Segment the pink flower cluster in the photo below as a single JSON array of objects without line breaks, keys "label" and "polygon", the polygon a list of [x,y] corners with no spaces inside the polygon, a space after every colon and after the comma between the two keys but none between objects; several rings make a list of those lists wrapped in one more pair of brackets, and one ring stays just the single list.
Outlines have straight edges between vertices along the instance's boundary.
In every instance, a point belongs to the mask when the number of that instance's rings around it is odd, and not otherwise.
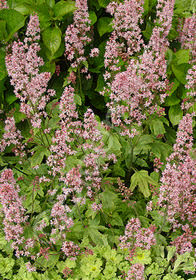
[{"label": "pink flower cluster", "polygon": [[[137,133],[138,128],[148,116],[158,112],[158,105],[163,102],[167,94],[165,93],[169,88],[169,82],[166,75],[167,65],[165,55],[169,45],[167,36],[171,27],[173,11],[174,0],[160,0],[157,4],[157,20],[162,27],[154,27],[148,46],[142,41],[141,31],[138,24],[142,22],[141,17],[143,10],[142,5],[143,1],[128,0],[123,3],[118,4],[115,2],[109,4],[108,9],[114,16],[113,25],[114,23],[114,29],[108,42],[107,42],[104,62],[106,70],[104,77],[107,82],[107,85],[101,94],[110,96],[111,101],[106,104],[111,113],[111,118],[113,125],[121,127],[121,135],[133,138]],[[133,58],[133,54],[142,50],[143,53]]]},{"label": "pink flower cluster", "polygon": [[191,60],[191,62],[195,64],[196,62],[196,14],[192,14],[194,15],[191,17],[185,18],[183,23],[183,27],[181,26],[179,26],[179,41],[181,42],[181,46],[182,48],[190,50]]},{"label": "pink flower cluster", "polygon": [[16,128],[14,117],[8,117],[5,121],[4,133],[2,137],[2,139],[0,143],[0,152],[3,152],[7,146],[13,145],[16,147],[12,150],[14,151],[16,156],[20,156],[22,159],[25,155],[25,150],[24,152],[25,146],[26,145],[21,143],[22,136],[20,131]]},{"label": "pink flower cluster", "polygon": [[29,217],[25,215],[25,210],[22,204],[22,201],[18,194],[19,194],[19,187],[16,182],[13,176],[13,173],[11,169],[6,169],[1,173],[0,182],[0,202],[2,206],[1,212],[2,211],[4,215],[3,225],[4,225],[5,238],[8,242],[12,241],[12,248],[16,251],[16,255],[18,258],[21,254],[23,255],[25,251],[21,251],[19,247],[23,243],[25,239],[23,235],[24,231],[24,225]]},{"label": "pink flower cluster", "polygon": [[146,279],[144,277],[144,265],[142,264],[133,264],[128,272],[128,274],[126,278],[124,279],[129,280],[142,280]]},{"label": "pink flower cluster", "polygon": [[[126,60],[127,56],[129,58],[135,52],[139,52],[143,43],[143,41],[140,28],[139,29],[138,22],[142,23],[141,16],[144,10],[143,7],[143,0],[136,1],[134,0],[125,0],[124,3],[120,3],[114,2],[110,3],[107,7],[107,12],[111,13],[114,17],[113,22],[114,31],[112,33],[110,38],[107,42],[106,46],[105,57],[104,64],[105,62],[105,67],[112,71],[117,71],[121,69],[121,66],[116,66],[120,61],[120,57]],[[118,42],[122,40],[122,43]]]},{"label": "pink flower cluster", "polygon": [[[156,242],[154,234],[154,225],[149,228],[142,228],[140,222],[138,218],[131,218],[129,222],[127,224],[125,230],[125,235],[119,237],[120,243],[119,245],[121,249],[125,248],[129,249],[129,257],[126,258],[131,261],[132,261],[133,258],[136,252],[137,248],[141,248],[143,249],[150,250],[151,246],[156,244]],[[131,264],[131,267],[127,275],[126,280],[144,280],[144,265],[142,264],[137,263],[135,264]]]},{"label": "pink flower cluster", "polygon": [[42,122],[41,118],[42,116],[46,117],[47,115],[44,109],[51,96],[54,96],[55,94],[54,90],[48,90],[46,95],[47,86],[51,76],[49,72],[45,72],[39,73],[39,68],[44,65],[43,59],[36,54],[40,51],[40,47],[37,41],[40,39],[40,34],[39,21],[37,15],[30,15],[30,20],[27,27],[26,36],[24,43],[19,41],[14,41],[13,44],[8,46],[6,60],[6,66],[8,74],[11,78],[11,83],[14,87],[14,92],[16,96],[20,101],[20,111],[25,114],[31,121],[32,127],[40,127]]},{"label": "pink flower cluster", "polygon": [[[91,109],[88,109],[84,115],[84,119],[82,123],[78,118],[78,115],[74,101],[74,89],[70,86],[66,87],[60,101],[59,107],[61,111],[60,116],[60,129],[56,130],[54,138],[52,139],[53,143],[50,149],[51,154],[48,158],[47,163],[51,168],[50,173],[54,176],[60,174],[59,181],[64,183],[69,189],[69,192],[73,194],[75,199],[75,194],[79,194],[85,187],[87,191],[87,196],[92,197],[93,193],[92,189],[100,189],[101,185],[101,175],[100,171],[107,167],[107,163],[103,162],[111,159],[115,161],[115,156],[112,154],[107,155],[103,148],[102,135],[98,128],[98,124],[95,118],[95,116]],[[65,175],[66,161],[70,156],[78,154],[83,163],[82,166],[78,165],[70,170]]]},{"label": "pink flower cluster", "polygon": [[80,252],[80,248],[77,244],[76,246],[72,241],[65,241],[62,246],[62,250],[67,257],[71,257],[71,259],[75,259],[75,258]]},{"label": "pink flower cluster", "polygon": [[7,5],[7,1],[5,0],[0,0],[0,9],[7,9],[10,7]]},{"label": "pink flower cluster", "polygon": [[62,94],[59,106],[61,112],[60,115],[61,120],[60,129],[57,129],[53,138],[52,139],[53,144],[50,148],[51,154],[48,158],[47,163],[52,169],[51,174],[54,176],[59,173],[62,175],[65,174],[61,171],[65,168],[65,160],[69,155],[73,155],[77,152],[72,147],[71,143],[75,143],[74,132],[76,131],[80,132],[81,122],[77,120],[78,118],[78,113],[76,110],[76,106],[74,100],[74,89],[70,86],[65,88],[63,94]]},{"label": "pink flower cluster", "polygon": [[195,237],[196,239],[196,233],[194,234],[192,234],[192,232],[189,226],[187,225],[182,227],[184,232],[182,235],[175,238],[174,241],[171,242],[171,246],[172,245],[176,247],[176,251],[179,255],[183,254],[187,252],[192,252],[193,250],[193,246],[191,242]]},{"label": "pink flower cluster", "polygon": [[155,172],[159,172],[159,171],[163,164],[164,163],[160,161],[160,158],[155,158],[154,161],[154,170]]},{"label": "pink flower cluster", "polygon": [[157,57],[162,54],[162,59],[164,59],[165,53],[169,44],[167,37],[169,33],[172,23],[173,12],[175,0],[158,0],[157,3],[156,10],[157,8],[157,18],[155,21],[157,26],[154,27],[149,43],[149,48],[150,48],[157,53]]},{"label": "pink flower cluster", "polygon": [[154,235],[154,228],[152,227],[148,228],[141,228],[141,224],[138,218],[131,218],[129,222],[127,223],[124,236],[120,236],[119,241],[120,239],[120,243],[119,245],[121,249],[127,248],[127,249],[131,250],[129,251],[130,255],[129,256],[130,260],[131,260],[135,253],[137,248],[141,248],[143,249],[150,250],[151,246],[156,244],[156,241]]},{"label": "pink flower cluster", "polygon": [[170,156],[167,163],[161,179],[162,184],[160,188],[159,201],[160,206],[167,209],[167,219],[173,224],[173,228],[180,227],[185,224],[189,224],[193,226],[193,229],[196,225],[196,199],[195,195],[196,187],[196,159],[191,156],[191,152],[195,153],[195,148],[192,152],[193,140],[192,117],[190,114],[186,114],[180,122],[179,127],[177,134],[176,144],[174,146],[174,152]]},{"label": "pink flower cluster", "polygon": [[[90,33],[91,29],[90,25],[91,21],[89,18],[87,0],[77,0],[75,1],[76,11],[74,12],[73,23],[74,24],[71,24],[67,27],[65,35],[65,55],[70,62],[71,60],[71,67],[76,68],[83,63],[82,72],[86,73],[87,69],[86,65],[84,68],[84,63],[86,62],[86,58],[84,54],[85,52],[85,46],[91,42],[92,41]],[[100,51],[96,48],[91,50],[90,57],[93,57],[98,55]]]},{"label": "pink flower cluster", "polygon": [[53,228],[51,232],[51,236],[50,241],[55,244],[57,240],[65,240],[66,238],[66,232],[69,228],[73,226],[73,221],[69,216],[68,218],[67,213],[71,211],[69,207],[66,205],[64,205],[64,201],[65,201],[64,195],[60,195],[57,199],[58,201],[59,202],[55,203],[51,211],[51,216],[52,218],[50,222]]},{"label": "pink flower cluster", "polygon": [[102,204],[98,204],[95,202],[91,205],[91,209],[95,212],[100,211],[102,208]]},{"label": "pink flower cluster", "polygon": [[185,86],[189,91],[187,94],[187,97],[182,104],[182,109],[187,109],[192,106],[195,102],[196,90],[196,43],[196,16],[194,13],[193,16],[185,19],[183,24],[183,28],[182,26],[180,26],[179,31],[179,40],[181,43],[182,48],[189,50],[190,59],[189,61],[192,65],[193,66],[189,69],[186,77],[187,83]]}]

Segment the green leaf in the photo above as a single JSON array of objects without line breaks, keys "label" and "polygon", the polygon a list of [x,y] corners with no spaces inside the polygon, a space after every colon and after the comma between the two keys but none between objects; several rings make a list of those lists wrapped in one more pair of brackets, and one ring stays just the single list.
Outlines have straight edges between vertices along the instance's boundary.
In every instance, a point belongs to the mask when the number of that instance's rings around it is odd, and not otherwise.
[{"label": "green leaf", "polygon": [[97,21],[97,17],[95,12],[93,11],[89,11],[89,20],[91,20],[91,25],[90,23],[91,26],[95,24]]},{"label": "green leaf", "polygon": [[46,106],[46,111],[51,117],[51,115],[57,117],[59,117],[59,113],[60,113],[59,109],[59,105],[58,101],[60,100],[57,99],[52,100],[50,103],[49,102]]},{"label": "green leaf", "polygon": [[7,35],[5,39],[6,43],[9,39],[13,38],[12,37],[16,32],[17,31],[24,26],[25,22],[25,17],[20,13],[14,10],[10,9],[3,9],[1,10],[0,11],[0,20],[2,20],[6,21],[6,27],[8,35]]},{"label": "green leaf", "polygon": [[[104,63],[103,63],[105,51],[106,44],[106,40],[103,41],[103,42],[98,45],[99,52],[99,56],[97,57],[92,58],[93,62],[93,67],[98,70],[99,68],[100,70],[103,66],[104,69]],[[102,76],[104,74],[103,72]]]},{"label": "green leaf", "polygon": [[141,171],[137,171],[132,175],[131,180],[131,184],[130,189],[133,191],[138,185],[140,192],[144,193],[143,194],[146,198],[150,196],[151,194],[150,190],[148,185],[151,184],[157,186],[157,183],[149,176],[147,171],[145,170],[139,170]]},{"label": "green leaf", "polygon": [[75,156],[73,155],[66,158],[66,171],[70,170],[78,165],[82,166],[85,164],[82,162],[83,161],[79,159]]},{"label": "green leaf", "polygon": [[99,92],[102,91],[105,85],[105,81],[103,75],[104,74],[100,74],[98,77],[97,84],[97,88],[96,86],[95,91]]},{"label": "green leaf", "polygon": [[[46,259],[46,258],[42,256],[37,259],[38,260],[37,263],[42,267],[48,268],[52,269],[56,264],[58,261],[60,255],[54,253],[54,251],[48,251],[48,259]],[[50,278],[53,279],[55,278]]]},{"label": "green leaf", "polygon": [[24,3],[27,1],[21,1],[21,4],[19,1],[18,3],[14,3],[13,7],[12,8],[20,13],[25,16],[25,15],[29,15],[32,11],[31,5],[27,5],[30,3]]},{"label": "green leaf", "polygon": [[161,159],[161,160],[165,160],[170,154],[172,151],[172,149],[170,145],[162,142],[158,140],[155,140],[151,145],[150,143],[151,149],[151,153],[152,151],[153,155]]},{"label": "green leaf", "polygon": [[173,52],[171,49],[168,49],[166,53],[167,67],[169,68],[168,71],[170,69],[171,65],[173,62],[174,53]]},{"label": "green leaf", "polygon": [[4,276],[3,277],[2,279],[10,279],[10,277],[8,273],[12,271],[13,269],[13,265],[14,267],[15,260],[10,257],[9,258],[3,257],[1,254],[0,257],[0,275]]},{"label": "green leaf", "polygon": [[37,165],[40,165],[45,155],[46,156],[50,155],[50,154],[49,150],[45,147],[41,146],[37,146],[34,150],[36,151],[33,156],[32,156],[30,160],[31,162],[31,167],[33,167]]},{"label": "green leaf", "polygon": [[55,129],[59,127],[59,124],[58,124],[60,120],[60,117],[59,116],[55,116],[51,118],[48,123],[48,127],[52,128],[50,129]]},{"label": "green leaf", "polygon": [[177,65],[185,63],[188,63],[189,61],[189,54],[190,50],[186,50],[182,49],[183,50],[180,50],[175,53],[176,63]]},{"label": "green leaf", "polygon": [[178,98],[176,93],[172,94],[172,95],[167,97],[165,102],[164,105],[165,106],[173,106],[179,104],[181,100]]},{"label": "green leaf", "polygon": [[107,17],[103,17],[99,19],[97,23],[97,29],[100,36],[102,36],[106,33],[108,33],[112,32],[113,29],[112,24],[112,18]]},{"label": "green leaf", "polygon": [[20,121],[25,119],[26,117],[26,115],[24,113],[20,112],[14,112],[14,115],[15,123],[19,123]]},{"label": "green leaf", "polygon": [[150,264],[152,260],[150,256],[151,252],[148,250],[144,250],[140,248],[136,248],[136,252],[131,262],[132,264],[137,263],[146,264]]},{"label": "green leaf", "polygon": [[54,13],[56,17],[56,19],[59,19],[67,14],[74,12],[76,10],[75,3],[74,1],[60,1],[57,3],[56,4],[54,8]]},{"label": "green leaf", "polygon": [[119,141],[117,136],[115,134],[111,134],[109,138],[108,147],[109,150],[118,151],[120,151],[121,147],[121,145]]},{"label": "green leaf", "polygon": [[105,211],[109,211],[111,212],[115,210],[115,200],[116,202],[118,195],[113,192],[109,190],[106,189],[100,196],[101,199],[103,204],[103,209],[107,210]]},{"label": "green leaf", "polygon": [[170,232],[171,228],[171,226],[169,222],[170,221],[165,220],[165,216],[163,216],[156,210],[152,211],[151,210],[151,215],[154,221],[153,220],[153,225],[154,223],[158,231],[161,230],[161,232]]},{"label": "green leaf", "polygon": [[77,221],[73,223],[75,224],[71,227],[70,232],[67,232],[66,236],[68,239],[77,240],[81,239],[83,238],[84,228],[84,227],[82,223],[83,222]]},{"label": "green leaf", "polygon": [[56,68],[56,66],[55,62],[50,61],[46,61],[48,62],[44,63],[43,67],[41,69],[42,72],[50,72],[51,73],[51,77],[55,72]]},{"label": "green leaf", "polygon": [[6,102],[10,105],[15,102],[18,98],[14,95],[8,95],[6,98]]},{"label": "green leaf", "polygon": [[148,228],[150,223],[151,223],[151,220],[143,216],[139,216],[139,219],[141,223],[142,228],[143,227]]},{"label": "green leaf", "polygon": [[77,94],[74,95],[74,100],[75,104],[81,106],[82,104],[82,102],[81,97]]},{"label": "green leaf", "polygon": [[44,211],[37,215],[33,223],[33,227],[36,228],[40,222],[41,223],[44,219],[45,223],[46,221],[47,227],[50,223],[50,210],[48,209]]},{"label": "green leaf", "polygon": [[166,127],[166,132],[165,136],[168,142],[172,145],[176,142],[176,131],[171,127]]},{"label": "green leaf", "polygon": [[176,272],[180,270],[181,270],[182,267],[181,266],[182,263],[186,263],[184,264],[188,263],[188,262],[190,258],[190,252],[185,252],[184,254],[180,255],[177,254],[177,258],[174,264],[174,266],[173,271]]},{"label": "green leaf", "polygon": [[14,103],[15,109],[15,111],[13,115],[14,115],[15,122],[18,123],[22,120],[26,118],[26,115],[24,113],[20,112],[20,105],[18,103]]},{"label": "green leaf", "polygon": [[171,106],[169,110],[169,118],[173,126],[176,125],[178,125],[180,121],[181,120],[183,115],[183,111],[180,106],[180,104],[176,104],[178,105]]},{"label": "green leaf", "polygon": [[4,40],[7,36],[6,23],[6,21],[4,20],[0,20],[0,40]]},{"label": "green leaf", "polygon": [[[149,144],[153,142],[154,141],[154,137],[150,135],[143,135],[140,137],[139,135],[139,138],[135,138],[136,143],[136,147],[135,145],[133,152],[134,155],[138,155],[140,153],[144,153],[148,152],[151,148]],[[126,152],[125,150],[125,154],[130,154],[130,151],[131,147],[127,147]]]},{"label": "green leaf", "polygon": [[174,93],[178,87],[179,87],[180,83],[177,79],[174,79],[172,82],[173,84],[170,91],[167,91],[167,94],[172,95],[172,93]]},{"label": "green leaf", "polygon": [[152,119],[149,125],[151,132],[156,136],[165,134],[165,130],[164,125],[160,118],[155,118],[153,119]]},{"label": "green leaf", "polygon": [[176,247],[174,246],[168,246],[166,247],[168,252],[167,257],[168,263],[170,261],[175,254],[176,250]]},{"label": "green leaf", "polygon": [[152,34],[153,26],[151,22],[147,21],[146,28],[144,31],[142,31],[143,34],[146,39],[149,40]]},{"label": "green leaf", "polygon": [[5,252],[9,255],[12,254],[13,250],[12,246],[11,248],[11,243],[5,240],[5,234],[4,236],[3,232],[0,231],[0,250]]},{"label": "green leaf", "polygon": [[190,65],[185,63],[184,64],[176,65],[172,64],[172,70],[175,76],[180,83],[185,84],[186,84],[186,76],[187,72],[190,67]]},{"label": "green leaf", "polygon": [[158,183],[160,178],[160,176],[158,172],[153,171],[150,175],[151,178]]},{"label": "green leaf", "polygon": [[125,170],[121,167],[115,164],[113,168],[113,173],[116,178],[118,176],[125,177]]},{"label": "green leaf", "polygon": [[5,64],[5,59],[6,53],[4,51],[0,50],[0,80],[4,79],[7,75],[7,72]]},{"label": "green leaf", "polygon": [[97,226],[90,226],[86,228],[85,231],[85,237],[86,235],[89,236],[96,245],[104,245],[103,243],[102,234],[97,230]]},{"label": "green leaf", "polygon": [[55,0],[45,0],[46,4],[51,8],[54,8],[55,4]]},{"label": "green leaf", "polygon": [[149,4],[149,0],[144,0],[143,9],[144,7],[144,13],[145,15],[148,14],[148,13],[150,9]]},{"label": "green leaf", "polygon": [[135,164],[141,167],[148,167],[148,165],[147,163],[144,159],[138,158],[137,159],[135,155],[133,158],[134,165]]},{"label": "green leaf", "polygon": [[173,27],[172,26],[167,37],[169,41],[172,41],[176,39],[176,37],[180,36],[179,35],[179,34],[175,28]]},{"label": "green leaf", "polygon": [[57,272],[53,270],[54,271],[47,271],[43,274],[41,275],[44,275],[45,278],[40,278],[40,280],[55,280],[53,279],[58,280],[62,280],[62,277],[57,273],[59,272]]},{"label": "green leaf", "polygon": [[154,234],[156,239],[157,244],[159,244],[161,246],[162,245],[166,246],[168,244],[166,238],[161,234],[155,234],[157,233]]},{"label": "green leaf", "polygon": [[107,6],[110,2],[110,0],[98,0],[99,6],[104,8],[108,7]]},{"label": "green leaf", "polygon": [[46,47],[51,51],[52,55],[57,51],[60,46],[61,42],[61,35],[62,35],[61,31],[59,27],[55,26],[56,27],[50,27],[45,30],[42,34],[43,42]]},{"label": "green leaf", "polygon": [[124,225],[121,217],[120,216],[117,212],[113,212],[112,214],[111,223],[112,226],[123,226]]},{"label": "green leaf", "polygon": [[37,6],[34,8],[36,12],[37,12],[39,17],[40,25],[41,30],[45,30],[47,28],[51,25],[51,17],[49,13],[49,9],[50,10],[48,6],[44,3],[44,4],[39,2],[39,5],[35,5]]}]

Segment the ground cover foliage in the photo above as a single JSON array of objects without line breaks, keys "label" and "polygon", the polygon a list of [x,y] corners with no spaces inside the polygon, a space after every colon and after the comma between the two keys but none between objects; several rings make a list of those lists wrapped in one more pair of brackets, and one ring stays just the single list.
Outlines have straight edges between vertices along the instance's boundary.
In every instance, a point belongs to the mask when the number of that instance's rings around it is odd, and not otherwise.
[{"label": "ground cover foliage", "polygon": [[53,0],[0,0],[0,118],[0,167],[0,279],[27,280],[71,279],[78,280],[104,279],[155,280],[195,279],[196,261],[195,237],[196,217],[196,151],[195,147],[196,75],[196,5],[194,1],[172,0],[124,0],[120,1],[94,0],[57,1]]}]

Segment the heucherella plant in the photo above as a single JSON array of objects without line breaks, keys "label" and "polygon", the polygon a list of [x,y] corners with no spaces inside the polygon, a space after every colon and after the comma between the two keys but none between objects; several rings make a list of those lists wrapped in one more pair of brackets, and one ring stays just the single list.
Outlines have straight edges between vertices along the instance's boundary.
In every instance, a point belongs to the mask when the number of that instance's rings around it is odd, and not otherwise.
[{"label": "heucherella plant", "polygon": [[27,221],[28,217],[24,215],[25,211],[25,210],[22,204],[22,201],[18,194],[19,192],[19,187],[20,186],[16,185],[16,180],[14,179],[12,170],[7,169],[1,173],[0,183],[0,199],[4,216],[5,217],[3,221],[5,234],[5,237],[8,242],[13,241],[12,246],[15,251],[16,249],[16,255],[19,257],[22,253],[19,248],[19,245],[23,243],[24,239],[23,232],[24,234],[24,230],[22,225]]},{"label": "heucherella plant", "polygon": [[[195,223],[196,213],[196,197],[195,199],[196,177],[195,171],[196,165],[195,157],[192,157],[191,153],[193,144],[192,129],[192,118],[190,114],[186,114],[180,122],[177,134],[176,144],[173,146],[174,151],[168,159],[168,162],[162,175],[161,182],[162,184],[160,188],[159,201],[160,206],[166,209],[167,220],[169,220],[174,230],[181,227],[184,233],[180,236],[176,237],[171,243],[176,246],[177,252],[181,254],[194,249],[191,242],[195,237],[194,229],[196,225]],[[193,153],[195,153],[194,149]]]},{"label": "heucherella plant", "polygon": [[196,265],[195,237],[196,202],[195,197],[196,187],[195,123],[196,23],[195,8],[191,0],[185,6],[185,1],[173,0],[122,0],[118,1],[86,0],[54,0],[32,1],[9,0],[0,2],[0,171],[0,278],[7,280],[94,280],[152,280],[195,279]]},{"label": "heucherella plant", "polygon": [[20,111],[25,114],[30,121],[34,128],[41,128],[41,118],[43,115],[46,119],[47,114],[44,110],[48,101],[50,100],[50,97],[55,95],[54,90],[48,90],[47,95],[45,94],[49,80],[50,80],[51,76],[49,72],[45,72],[39,73],[39,68],[44,65],[43,59],[36,54],[40,51],[40,47],[38,41],[40,38],[40,34],[39,21],[37,15],[33,15],[30,19],[26,33],[26,37],[24,43],[19,41],[14,41],[12,45],[8,47],[11,48],[11,52],[9,55],[9,50],[7,50],[8,53],[6,57],[6,66],[8,74],[11,78],[11,83],[14,87],[14,92],[16,96],[20,101]]},{"label": "heucherella plant", "polygon": [[[87,61],[85,55],[85,46],[91,42],[92,40],[91,35],[92,35],[90,24],[91,24],[91,20],[89,18],[88,8],[87,1],[85,1],[77,0],[75,5],[77,9],[74,13],[73,20],[73,24],[69,25],[66,30],[65,37],[65,54],[68,60],[72,62],[71,66],[72,68],[76,68],[82,64],[86,67],[82,67],[81,71],[85,74],[88,70],[87,65]],[[99,50],[96,48],[92,49],[91,48],[90,57],[98,56],[97,55],[99,54]]]},{"label": "heucherella plant", "polygon": [[[66,233],[74,224],[73,219],[68,215],[72,211],[69,204],[69,206],[65,204],[68,196],[78,209],[78,204],[85,204],[85,196],[93,198],[95,194],[101,187],[101,174],[107,167],[110,160],[116,160],[115,155],[111,153],[109,154],[104,151],[101,132],[97,129],[98,125],[93,112],[89,109],[85,112],[83,123],[78,118],[78,114],[74,100],[74,89],[70,86],[66,87],[59,103],[54,105],[59,107],[58,112],[58,117],[55,119],[56,125],[53,138],[51,138],[52,133],[50,124],[54,125],[53,118],[49,119],[47,112],[45,110],[47,100],[43,94],[46,89],[50,73],[39,73],[39,67],[43,65],[43,60],[37,56],[39,35],[39,23],[37,15],[32,15],[26,33],[25,44],[16,41],[12,49],[13,53],[7,55],[6,59],[6,63],[8,70],[8,74],[12,77],[11,81],[15,88],[15,94],[21,101],[21,110],[31,122],[31,132],[32,136],[28,141],[36,144],[36,139],[45,149],[45,155],[48,155],[47,163],[48,171],[47,177],[36,176],[32,175],[33,180],[31,180],[32,192],[31,198],[24,203],[31,213],[30,218],[27,224],[24,222],[28,220],[24,207],[22,209],[21,224],[18,217],[18,236],[16,233],[10,237],[8,231],[5,226],[6,238],[7,241],[13,240],[12,246],[18,256],[22,255],[29,256],[33,261],[41,256],[47,258],[51,254],[51,250],[56,251],[53,244],[61,242],[61,251],[57,253],[58,258],[63,252],[65,256],[78,256],[80,248],[71,241],[66,241]],[[62,194],[58,193],[56,197],[57,202],[51,207],[51,219],[50,221],[51,229],[49,238],[43,231],[49,224],[49,217],[46,213],[46,220],[35,219],[34,213],[42,211],[36,199],[38,193],[40,197],[44,197],[44,189],[39,186],[45,183],[49,184],[51,188],[47,191],[48,195],[53,195],[60,190],[62,185],[67,186],[62,188]],[[1,145],[2,152],[7,146],[16,145],[17,149],[24,150],[25,146],[18,142],[23,139],[14,122],[14,118],[7,117],[5,131]],[[1,189],[2,193],[1,202],[4,214],[7,214],[7,206],[4,202],[4,187],[3,183],[9,184],[10,178],[5,182],[6,177],[3,172],[1,178],[2,184]],[[74,160],[69,156],[75,156],[75,161],[72,168],[66,162],[70,162],[69,159]],[[39,167],[33,159],[31,165],[38,173]],[[54,188],[54,179],[59,182],[58,190]],[[55,94],[53,90],[48,90],[48,98]],[[5,174],[11,172],[12,180],[14,180],[13,175],[11,170],[5,168]],[[25,230],[29,232],[26,239],[22,236]],[[34,267],[27,266],[29,271],[33,271]],[[47,195],[43,205],[47,203],[48,197]],[[42,81],[47,75],[47,79],[42,84]],[[26,154],[21,153],[21,159]],[[15,187],[19,192],[19,186]],[[10,194],[8,192],[8,203]],[[15,219],[11,222],[16,223]]]},{"label": "heucherella plant", "polygon": [[[76,82],[76,78],[78,80],[80,93],[82,94],[81,79],[81,73],[86,73],[87,75],[85,77],[87,80],[91,78],[91,76],[88,72],[88,63],[86,55],[85,49],[92,41],[93,31],[91,27],[91,22],[88,10],[87,0],[76,0],[75,5],[77,9],[73,12],[73,23],[68,26],[65,33],[65,56],[71,63],[69,70],[70,73],[65,81],[64,86],[68,83],[72,82],[73,86]],[[91,58],[99,56],[99,48],[90,48],[88,55]]]},{"label": "heucherella plant", "polygon": [[130,139],[139,133],[138,129],[147,118],[153,114],[161,116],[164,112],[162,107],[161,111],[158,106],[163,103],[167,91],[169,90],[166,72],[167,68],[167,63],[165,57],[169,44],[167,36],[171,27],[173,11],[174,1],[169,0],[167,1],[158,1],[157,7],[157,26],[154,27],[147,46],[142,38],[139,24],[142,24],[141,16],[144,11],[142,5],[144,1],[127,1],[117,4],[115,1],[108,6],[108,10],[114,17],[113,26],[114,24],[114,30],[111,35],[110,40],[107,42],[104,62],[106,70],[105,77],[108,86],[102,94],[109,95],[111,101],[107,105],[111,113],[111,120],[114,125],[121,128],[121,135],[127,135]]}]

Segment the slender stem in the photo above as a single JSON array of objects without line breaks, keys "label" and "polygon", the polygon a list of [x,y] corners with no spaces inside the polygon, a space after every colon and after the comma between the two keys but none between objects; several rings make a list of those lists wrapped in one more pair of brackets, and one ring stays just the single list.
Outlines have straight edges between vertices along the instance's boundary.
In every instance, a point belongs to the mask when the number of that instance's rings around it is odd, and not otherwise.
[{"label": "slender stem", "polygon": [[30,222],[31,220],[33,215],[34,205],[35,198],[34,197],[35,186],[33,184],[32,198],[32,209],[30,217]]},{"label": "slender stem", "polygon": [[80,71],[81,67],[79,67],[78,70],[79,86],[80,93],[83,93],[82,88],[81,78],[81,74]]},{"label": "slender stem", "polygon": [[85,227],[81,214],[77,203],[75,203],[79,216],[79,217],[81,221],[83,226]]},{"label": "slender stem", "polygon": [[[42,212],[45,205],[49,197],[49,193],[47,191],[46,197],[42,206],[41,211]],[[52,187],[53,183],[54,183],[55,177],[53,177],[50,188],[51,191]]]},{"label": "slender stem", "polygon": [[167,204],[165,211],[164,219],[163,223],[161,227],[157,233],[158,234],[160,234],[167,220],[167,214],[168,206]]},{"label": "slender stem", "polygon": [[8,164],[13,168],[25,175],[28,176],[32,175],[27,173],[26,173],[15,166],[11,164],[4,158],[3,157],[3,161],[4,161]]},{"label": "slender stem", "polygon": [[[40,134],[40,138],[44,146],[45,146],[44,137],[43,139],[42,132],[45,137],[48,143],[48,147],[50,147],[50,144],[47,136],[44,132],[42,126],[40,131],[41,133]],[[34,105],[30,99],[29,101],[33,109],[34,113],[34,115],[37,111],[37,109]]]},{"label": "slender stem", "polygon": [[156,116],[152,117],[154,118],[148,120],[146,126],[145,127],[139,136],[136,142],[133,146],[133,149],[136,147],[141,137],[147,128],[148,127],[147,124],[151,122]]}]

